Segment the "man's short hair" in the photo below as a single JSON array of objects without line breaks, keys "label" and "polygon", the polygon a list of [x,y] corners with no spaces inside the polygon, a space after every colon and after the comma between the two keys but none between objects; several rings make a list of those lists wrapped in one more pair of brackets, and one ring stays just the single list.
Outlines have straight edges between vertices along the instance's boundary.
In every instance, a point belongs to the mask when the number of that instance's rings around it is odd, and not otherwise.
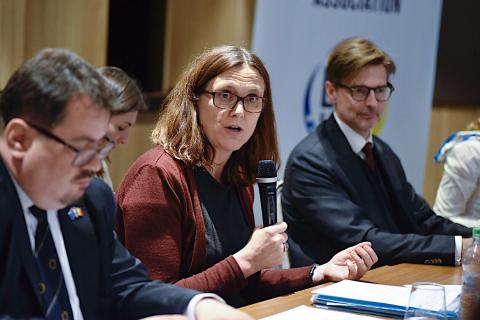
[{"label": "man's short hair", "polygon": [[0,96],[0,113],[4,126],[13,118],[23,118],[46,128],[51,128],[58,124],[63,119],[65,108],[70,100],[77,97],[88,97],[94,103],[100,107],[110,110],[115,98],[101,75],[88,63],[74,53],[66,49],[54,49],[48,48],[40,51],[16,70],[7,83]]},{"label": "man's short hair", "polygon": [[369,40],[362,38],[356,37],[344,40],[335,46],[329,57],[327,67],[327,80],[328,80],[335,84],[341,83],[344,79],[357,73],[364,67],[368,65],[384,65],[388,76],[394,73],[396,69],[395,63],[388,54],[381,49],[375,44]]}]

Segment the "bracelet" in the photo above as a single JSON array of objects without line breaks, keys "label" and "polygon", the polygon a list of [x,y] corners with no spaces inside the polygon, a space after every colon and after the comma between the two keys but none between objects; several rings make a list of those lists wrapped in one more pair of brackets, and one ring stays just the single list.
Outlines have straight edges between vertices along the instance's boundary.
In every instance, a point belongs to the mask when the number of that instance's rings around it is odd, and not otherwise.
[{"label": "bracelet", "polygon": [[316,267],[317,269],[318,264],[313,264],[309,272],[309,275],[310,285],[313,286],[315,285],[313,278]]}]

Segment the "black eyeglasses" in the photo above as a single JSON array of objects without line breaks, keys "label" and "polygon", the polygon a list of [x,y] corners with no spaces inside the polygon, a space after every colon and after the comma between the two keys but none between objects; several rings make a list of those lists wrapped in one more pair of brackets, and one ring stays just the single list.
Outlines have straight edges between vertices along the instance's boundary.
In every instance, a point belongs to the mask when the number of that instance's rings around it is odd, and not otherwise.
[{"label": "black eyeglasses", "polygon": [[389,99],[394,90],[393,85],[387,82],[387,85],[383,86],[374,87],[362,86],[361,85],[357,86],[349,86],[341,83],[337,83],[336,86],[339,87],[344,88],[349,90],[353,99],[360,102],[365,101],[369,95],[371,90],[372,92],[373,90],[376,100],[380,102],[384,102]]},{"label": "black eyeglasses", "polygon": [[89,147],[81,149],[79,149],[66,142],[65,141],[48,130],[23,119],[27,124],[45,136],[65,146],[75,153],[75,155],[72,161],[72,165],[79,167],[84,165],[88,163],[96,156],[101,160],[105,159],[111,151],[115,146],[115,142],[111,140],[107,135],[99,141],[96,148]]},{"label": "black eyeglasses", "polygon": [[263,98],[256,95],[252,94],[242,97],[236,95],[228,91],[216,91],[212,92],[206,91],[202,92],[213,96],[213,103],[215,107],[222,109],[233,109],[241,100],[244,110],[251,113],[260,113],[263,108]]}]

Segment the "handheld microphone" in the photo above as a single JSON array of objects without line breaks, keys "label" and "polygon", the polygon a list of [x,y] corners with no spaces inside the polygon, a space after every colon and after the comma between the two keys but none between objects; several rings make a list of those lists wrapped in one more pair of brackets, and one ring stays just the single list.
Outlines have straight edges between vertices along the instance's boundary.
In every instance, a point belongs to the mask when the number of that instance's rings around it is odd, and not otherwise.
[{"label": "handheld microphone", "polygon": [[256,179],[260,193],[261,205],[263,222],[263,226],[266,227],[277,223],[277,209],[276,190],[277,174],[274,162],[271,160],[259,160],[257,168],[257,174]]}]

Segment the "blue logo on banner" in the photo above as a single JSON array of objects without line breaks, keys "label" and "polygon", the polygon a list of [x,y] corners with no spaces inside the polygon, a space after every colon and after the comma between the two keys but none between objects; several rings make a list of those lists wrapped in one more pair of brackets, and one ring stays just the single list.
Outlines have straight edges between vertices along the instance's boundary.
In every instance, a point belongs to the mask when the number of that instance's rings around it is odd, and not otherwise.
[{"label": "blue logo on banner", "polygon": [[328,102],[325,91],[325,87],[326,71],[322,63],[319,63],[313,70],[308,79],[304,100],[304,120],[307,131],[311,133],[320,122],[328,118],[332,111],[332,105]]}]

